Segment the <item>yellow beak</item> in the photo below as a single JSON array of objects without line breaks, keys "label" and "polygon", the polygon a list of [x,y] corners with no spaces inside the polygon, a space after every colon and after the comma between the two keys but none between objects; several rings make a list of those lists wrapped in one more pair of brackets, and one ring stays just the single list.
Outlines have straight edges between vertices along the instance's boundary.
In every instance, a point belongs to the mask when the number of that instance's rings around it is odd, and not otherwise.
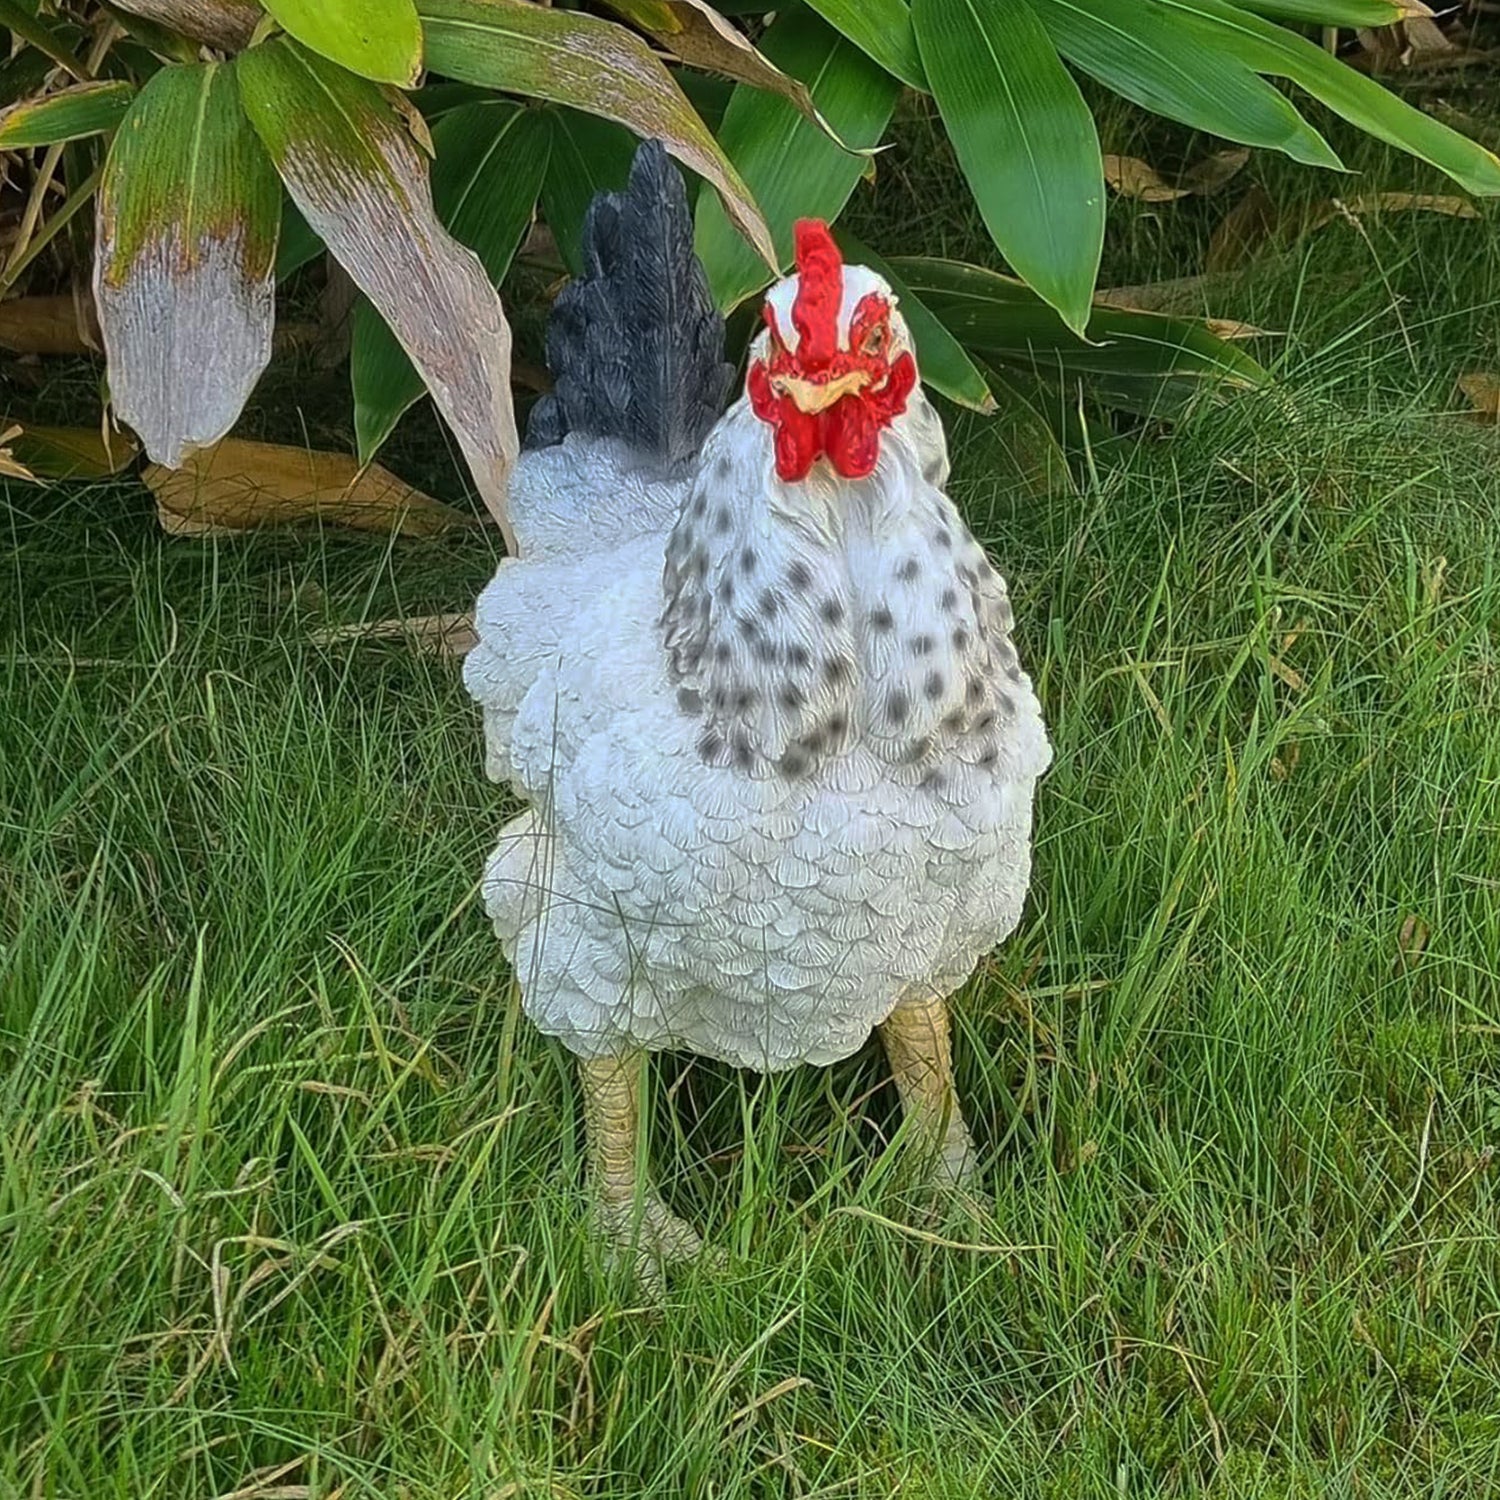
[{"label": "yellow beak", "polygon": [[845,396],[857,393],[872,380],[870,372],[860,369],[855,369],[826,382],[815,381],[793,376],[778,376],[773,379],[773,387],[780,393],[790,397],[799,410],[807,414],[816,414],[828,409]]}]

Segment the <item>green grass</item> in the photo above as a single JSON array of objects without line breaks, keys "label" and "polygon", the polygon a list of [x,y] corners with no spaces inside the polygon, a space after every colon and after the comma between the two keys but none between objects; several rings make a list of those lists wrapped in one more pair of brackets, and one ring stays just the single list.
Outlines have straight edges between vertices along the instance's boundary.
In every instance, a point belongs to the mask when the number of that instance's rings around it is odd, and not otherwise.
[{"label": "green grass", "polygon": [[[959,1072],[996,1201],[993,1223],[931,1226],[877,1163],[897,1118],[877,1055],[769,1081],[681,1058],[661,1062],[654,1148],[667,1196],[732,1254],[722,1277],[679,1276],[656,1316],[602,1266],[583,1219],[577,1101],[565,1056],[526,1028],[473,888],[506,804],[481,778],[478,724],[451,665],[388,647],[316,647],[321,624],[461,605],[494,566],[488,540],[394,543],[304,532],[206,544],[163,541],[138,488],[9,492],[0,675],[0,1494],[23,1496],[855,1496],[1484,1496],[1500,1484],[1500,1224],[1493,1156],[1500,1128],[1500,457],[1493,436],[1454,417],[1453,374],[1495,359],[1500,271],[1492,226],[1404,218],[1360,236],[1339,226],[1251,280],[1237,313],[1280,332],[1281,392],[1196,412],[1168,441],[1153,428],[1101,455],[1081,491],[1042,502],[1018,494],[981,423],[957,422],[954,490],[1012,579],[1021,635],[1058,747],[1039,801],[1035,895],[1021,931],[959,999]],[[1111,281],[1184,271],[1211,215],[1117,212]],[[456,483],[435,427],[416,427],[391,463],[451,494]],[[257,419],[336,433],[344,417]],[[973,250],[956,210],[941,233]]]}]

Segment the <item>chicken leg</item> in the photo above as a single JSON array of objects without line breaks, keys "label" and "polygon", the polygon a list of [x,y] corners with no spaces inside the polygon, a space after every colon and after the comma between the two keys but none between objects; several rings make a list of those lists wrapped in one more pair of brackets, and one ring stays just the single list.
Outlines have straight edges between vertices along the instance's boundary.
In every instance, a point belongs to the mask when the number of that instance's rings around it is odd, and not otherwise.
[{"label": "chicken leg", "polygon": [[640,1127],[640,1098],[646,1055],[636,1049],[611,1057],[580,1060],[596,1227],[617,1254],[633,1261],[638,1280],[649,1293],[660,1293],[663,1265],[695,1259],[704,1250],[701,1238],[691,1225],[670,1211],[649,1182]]},{"label": "chicken leg", "polygon": [[978,1171],[975,1149],[958,1103],[952,1069],[950,1021],[946,999],[933,996],[913,996],[902,999],[878,1029],[906,1116],[918,1138],[918,1149],[925,1152],[930,1185],[945,1189],[967,1189]]}]

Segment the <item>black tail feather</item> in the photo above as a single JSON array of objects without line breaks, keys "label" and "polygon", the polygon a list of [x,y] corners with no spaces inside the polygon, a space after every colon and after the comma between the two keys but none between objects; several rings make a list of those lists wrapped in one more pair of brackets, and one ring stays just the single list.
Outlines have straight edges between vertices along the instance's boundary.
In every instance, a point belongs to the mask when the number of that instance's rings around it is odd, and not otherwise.
[{"label": "black tail feather", "polygon": [[624,193],[599,193],[590,206],[583,231],[584,274],[563,288],[550,314],[546,343],[555,388],[534,405],[527,428],[527,447],[551,446],[569,432],[617,437],[674,465],[695,455],[726,404],[732,369],[723,359],[724,323],[713,302],[702,265],[693,252],[693,228],[681,177],[659,142],[646,140],[638,149]]}]

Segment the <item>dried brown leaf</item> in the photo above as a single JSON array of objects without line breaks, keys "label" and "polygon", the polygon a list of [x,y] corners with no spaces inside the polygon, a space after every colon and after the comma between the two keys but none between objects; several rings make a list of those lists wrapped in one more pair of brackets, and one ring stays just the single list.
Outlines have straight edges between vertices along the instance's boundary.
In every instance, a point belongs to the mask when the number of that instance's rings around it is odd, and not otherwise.
[{"label": "dried brown leaf", "polygon": [[232,50],[246,46],[264,13],[257,0],[114,0],[120,8],[212,46]]},{"label": "dried brown leaf", "polygon": [[329,627],[313,632],[311,638],[315,644],[326,646],[348,641],[404,639],[421,653],[443,656],[462,656],[472,649],[477,640],[472,612],[401,618]]},{"label": "dried brown leaf", "polygon": [[0,346],[18,353],[49,355],[78,355],[99,349],[92,299],[65,294],[19,297],[0,304]]},{"label": "dried brown leaf", "polygon": [[178,470],[150,464],[142,476],[157,498],[161,523],[173,535],[202,535],[312,519],[368,530],[411,536],[432,535],[456,525],[473,524],[465,516],[402,481],[378,464],[362,469],[351,455],[231,439],[190,454]]},{"label": "dried brown leaf", "polygon": [[1397,935],[1397,969],[1403,969],[1419,958],[1430,940],[1431,927],[1419,916],[1412,912],[1404,918]]},{"label": "dried brown leaf", "polygon": [[1471,372],[1459,375],[1457,384],[1472,406],[1471,417],[1489,424],[1500,424],[1500,376],[1490,372]]},{"label": "dried brown leaf", "polygon": [[1158,203],[1174,201],[1188,195],[1191,189],[1171,186],[1146,161],[1133,157],[1107,154],[1103,156],[1104,177],[1107,185],[1122,196],[1148,203]]},{"label": "dried brown leaf", "polygon": [[1237,147],[1218,151],[1196,163],[1182,174],[1181,187],[1198,196],[1208,196],[1221,190],[1248,163],[1251,153],[1249,147]]},{"label": "dried brown leaf", "polygon": [[1280,222],[1279,210],[1264,189],[1256,184],[1227,214],[1212,233],[1203,268],[1210,273],[1236,269],[1250,260],[1276,236]]}]

